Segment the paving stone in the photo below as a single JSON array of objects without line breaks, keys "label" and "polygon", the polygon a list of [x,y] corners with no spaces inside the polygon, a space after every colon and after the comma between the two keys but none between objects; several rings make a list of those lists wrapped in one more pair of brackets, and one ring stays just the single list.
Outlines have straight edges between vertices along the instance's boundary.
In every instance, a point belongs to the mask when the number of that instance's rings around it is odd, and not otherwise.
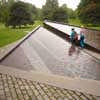
[{"label": "paving stone", "polygon": [[[1,74],[0,75],[2,75],[1,80],[2,81],[4,81],[1,83],[5,82],[3,83],[5,84],[0,84],[0,100],[100,100],[100,97],[97,97],[89,94],[83,93],[81,93],[77,91],[73,91],[56,87],[49,85],[37,82],[31,81],[28,80],[28,81],[24,79],[15,78],[15,77],[3,74]],[[10,82],[10,86],[9,84]]]}]

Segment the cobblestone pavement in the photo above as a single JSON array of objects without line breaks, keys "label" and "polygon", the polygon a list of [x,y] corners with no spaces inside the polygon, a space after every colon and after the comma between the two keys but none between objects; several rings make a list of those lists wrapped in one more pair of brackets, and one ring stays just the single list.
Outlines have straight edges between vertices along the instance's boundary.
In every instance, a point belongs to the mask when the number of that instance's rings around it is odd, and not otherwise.
[{"label": "cobblestone pavement", "polygon": [[0,100],[100,100],[100,98],[89,94],[77,92],[75,91],[64,89],[57,87],[51,86],[46,84],[33,81],[31,81],[19,78],[14,77],[9,75],[3,74],[0,73]]}]

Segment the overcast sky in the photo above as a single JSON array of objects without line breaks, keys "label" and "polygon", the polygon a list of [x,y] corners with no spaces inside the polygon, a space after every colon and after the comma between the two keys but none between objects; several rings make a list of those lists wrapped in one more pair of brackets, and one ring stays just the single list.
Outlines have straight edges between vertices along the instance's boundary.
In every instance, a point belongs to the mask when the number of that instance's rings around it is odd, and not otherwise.
[{"label": "overcast sky", "polygon": [[[65,5],[66,3],[68,7],[73,9],[74,11],[76,9],[80,1],[81,0],[57,0],[59,1],[59,5],[61,5],[65,3]],[[43,4],[44,5],[46,1],[47,0],[20,0],[23,1],[28,2],[34,4],[36,7],[41,8]]]}]

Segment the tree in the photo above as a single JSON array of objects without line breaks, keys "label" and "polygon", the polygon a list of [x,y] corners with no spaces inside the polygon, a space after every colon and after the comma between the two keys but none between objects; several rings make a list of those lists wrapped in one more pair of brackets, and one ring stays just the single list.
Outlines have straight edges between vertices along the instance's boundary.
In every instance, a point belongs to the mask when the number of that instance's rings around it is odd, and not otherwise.
[{"label": "tree", "polygon": [[71,19],[75,19],[77,16],[76,11],[74,11],[70,8],[67,8],[68,18]]},{"label": "tree", "polygon": [[0,0],[0,2],[2,5],[6,3],[9,3],[10,5],[10,3],[18,1],[19,0]]},{"label": "tree", "polygon": [[20,28],[22,24],[23,25],[32,24],[33,22],[32,16],[30,12],[31,12],[28,5],[26,5],[28,4],[20,1],[18,2],[16,2],[11,6],[10,11],[9,19],[6,24],[9,26],[13,26],[14,27],[19,26]]},{"label": "tree", "polygon": [[59,0],[47,0],[45,5],[44,5],[42,9],[43,19],[46,19],[54,21],[67,22],[68,17],[67,14],[67,6],[65,4],[60,7],[59,8],[58,1]]},{"label": "tree", "polygon": [[81,1],[78,7],[78,15],[81,21],[86,24],[91,23],[92,24],[96,24],[94,25],[99,24],[100,24],[100,0],[81,0]]},{"label": "tree", "polygon": [[36,19],[39,20],[43,20],[42,17],[42,9],[38,8],[37,9],[37,14]]},{"label": "tree", "polygon": [[68,16],[66,11],[67,10],[62,7],[60,7],[56,10],[55,10],[54,14],[53,12],[52,20],[60,22],[68,22]]},{"label": "tree", "polygon": [[58,1],[56,0],[47,0],[45,5],[44,5],[42,9],[43,19],[47,19],[52,20],[53,16],[53,14],[58,8]]},{"label": "tree", "polygon": [[8,19],[9,13],[9,7],[7,3],[6,3],[0,6],[0,22],[1,22],[5,23]]},{"label": "tree", "polygon": [[29,10],[31,14],[33,20],[37,19],[38,14],[38,10],[37,9],[34,5],[30,4],[27,3],[27,6],[29,6]]},{"label": "tree", "polygon": [[9,15],[9,10],[11,6],[15,1],[16,0],[1,0],[0,3],[0,22],[6,23],[8,19]]}]

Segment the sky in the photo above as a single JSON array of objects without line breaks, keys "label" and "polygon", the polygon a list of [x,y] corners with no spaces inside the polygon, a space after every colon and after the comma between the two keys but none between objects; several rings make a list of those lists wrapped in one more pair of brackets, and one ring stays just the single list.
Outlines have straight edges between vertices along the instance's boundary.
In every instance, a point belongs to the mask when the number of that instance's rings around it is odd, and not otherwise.
[{"label": "sky", "polygon": [[[69,8],[72,8],[74,11],[76,9],[80,1],[81,0],[58,0],[59,2],[60,7],[62,4],[67,4],[68,9]],[[36,7],[41,8],[43,8],[41,7],[45,4],[46,0],[20,0],[22,1],[31,3],[35,5]]]}]

